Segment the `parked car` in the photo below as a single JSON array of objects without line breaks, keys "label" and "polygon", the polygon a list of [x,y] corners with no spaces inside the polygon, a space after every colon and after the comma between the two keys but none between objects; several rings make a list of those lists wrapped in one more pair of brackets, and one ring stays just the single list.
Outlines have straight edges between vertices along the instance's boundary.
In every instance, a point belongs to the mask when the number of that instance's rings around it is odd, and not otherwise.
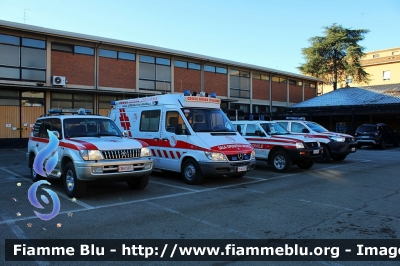
[{"label": "parked car", "polygon": [[390,127],[383,123],[379,123],[377,124],[364,124],[358,127],[355,133],[355,140],[356,138],[358,148],[361,148],[363,146],[375,146],[385,150],[387,144],[391,144],[395,147],[399,147],[400,138],[396,130],[392,130]]},{"label": "parked car", "polygon": [[314,161],[322,155],[323,151],[318,140],[299,135],[295,135],[291,134],[285,129],[278,124],[272,121],[238,120],[240,121],[232,121],[240,134],[254,147],[256,159],[265,161],[272,166],[273,170],[277,172],[286,172],[290,170],[292,164],[296,164],[299,168],[308,169],[314,165]]},{"label": "parked car", "polygon": [[87,181],[99,180],[126,181],[130,188],[139,190],[146,187],[153,167],[150,150],[147,143],[127,137],[127,132],[121,132],[113,121],[107,117],[95,115],[88,115],[82,107],[76,114],[65,114],[77,111],[72,109],[53,109],[49,111],[49,115],[38,118],[34,126],[29,139],[27,157],[28,165],[31,169],[31,177],[34,182],[48,177],[62,179],[66,193],[70,197],[80,197],[84,195]]},{"label": "parked car", "polygon": [[354,137],[348,134],[333,132],[330,131],[317,123],[309,121],[301,120],[274,120],[279,124],[292,133],[304,134],[308,137],[313,138],[325,139],[325,141],[320,141],[322,147],[324,151],[320,159],[317,159],[316,162],[323,163],[327,163],[332,159],[335,161],[341,161],[345,159],[350,153],[354,153],[357,149],[355,139]]}]

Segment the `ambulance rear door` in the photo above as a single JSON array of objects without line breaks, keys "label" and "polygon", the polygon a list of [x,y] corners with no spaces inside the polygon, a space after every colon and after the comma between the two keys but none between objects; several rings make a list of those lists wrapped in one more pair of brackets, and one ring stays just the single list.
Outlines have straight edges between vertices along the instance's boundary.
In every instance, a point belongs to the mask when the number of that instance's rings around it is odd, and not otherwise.
[{"label": "ambulance rear door", "polygon": [[161,126],[161,144],[162,148],[161,152],[162,158],[162,168],[167,170],[176,171],[180,172],[180,160],[183,155],[187,152],[189,131],[187,128],[187,123],[183,118],[180,112],[175,108],[170,108],[166,107],[164,111],[165,111],[165,118]]},{"label": "ambulance rear door", "polygon": [[161,163],[162,153],[161,129],[162,127],[162,107],[156,107],[154,108],[148,108],[141,110],[140,115],[140,119],[139,130],[137,136],[138,139],[146,142],[150,147],[154,162],[154,168],[161,169],[162,167]]}]

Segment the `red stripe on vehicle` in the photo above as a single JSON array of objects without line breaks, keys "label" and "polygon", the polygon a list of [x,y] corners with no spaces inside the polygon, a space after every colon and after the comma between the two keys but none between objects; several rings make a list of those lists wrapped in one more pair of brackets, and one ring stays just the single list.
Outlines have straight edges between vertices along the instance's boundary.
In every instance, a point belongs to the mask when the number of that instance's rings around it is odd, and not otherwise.
[{"label": "red stripe on vehicle", "polygon": [[152,150],[151,148],[152,156],[156,156],[156,154],[153,148]]},{"label": "red stripe on vehicle", "polygon": [[159,150],[157,150],[157,152],[160,158],[161,157],[162,157],[161,151]]},{"label": "red stripe on vehicle", "polygon": [[98,148],[93,144],[86,141],[79,140],[73,139],[67,139],[72,142],[76,142],[83,145],[86,148],[84,149],[91,150],[98,150]]},{"label": "red stripe on vehicle", "polygon": [[168,158],[169,157],[166,150],[163,150],[163,152],[165,156],[165,158]]},{"label": "red stripe on vehicle", "polygon": [[179,151],[176,152],[178,159],[180,159],[181,155]]},{"label": "red stripe on vehicle", "polygon": [[175,159],[175,156],[173,151],[170,151],[171,158]]}]

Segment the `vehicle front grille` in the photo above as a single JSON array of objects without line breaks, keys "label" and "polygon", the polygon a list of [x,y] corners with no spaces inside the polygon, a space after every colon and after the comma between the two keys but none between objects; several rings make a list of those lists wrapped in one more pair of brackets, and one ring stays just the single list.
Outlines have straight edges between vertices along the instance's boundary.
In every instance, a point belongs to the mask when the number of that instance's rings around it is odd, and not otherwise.
[{"label": "vehicle front grille", "polygon": [[104,159],[119,159],[136,158],[140,157],[141,149],[128,149],[126,150],[119,150],[105,151],[101,151],[102,155],[103,155]]},{"label": "vehicle front grille", "polygon": [[352,137],[346,137],[345,140],[345,142],[353,142],[356,140]]},{"label": "vehicle front grille", "polygon": [[309,148],[314,149],[318,147],[318,143],[316,142],[305,142],[306,149],[307,148]]},{"label": "vehicle front grille", "polygon": [[251,154],[249,153],[247,154],[243,153],[239,154],[240,153],[232,155],[227,155],[228,160],[231,161],[235,161],[250,160],[251,156]]}]

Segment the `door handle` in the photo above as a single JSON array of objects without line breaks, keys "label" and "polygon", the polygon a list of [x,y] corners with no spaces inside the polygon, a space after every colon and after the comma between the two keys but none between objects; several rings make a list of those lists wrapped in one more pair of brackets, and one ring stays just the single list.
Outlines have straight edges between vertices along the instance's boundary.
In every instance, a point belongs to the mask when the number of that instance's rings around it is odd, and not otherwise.
[{"label": "door handle", "polygon": [[169,138],[164,138],[161,140],[167,141],[168,139]]},{"label": "door handle", "polygon": [[154,138],[154,140],[158,141],[160,139],[158,138]]}]

